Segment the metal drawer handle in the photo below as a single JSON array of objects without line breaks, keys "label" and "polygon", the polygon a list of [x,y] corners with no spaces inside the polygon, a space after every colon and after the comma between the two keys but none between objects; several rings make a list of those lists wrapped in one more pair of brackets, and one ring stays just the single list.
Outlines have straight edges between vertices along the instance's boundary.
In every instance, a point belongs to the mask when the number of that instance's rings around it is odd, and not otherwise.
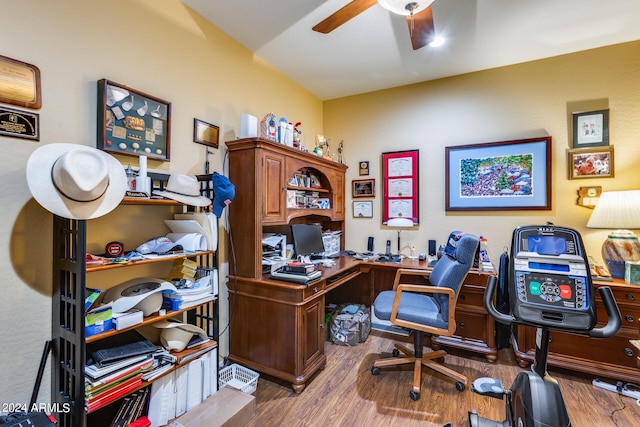
[{"label": "metal drawer handle", "polygon": [[466,299],[466,296],[464,294],[460,294],[462,295],[459,295],[459,299],[464,300]]},{"label": "metal drawer handle", "polygon": [[629,348],[625,348],[625,350],[624,351],[626,356],[631,357],[633,356],[633,350],[632,350]]},{"label": "metal drawer handle", "polygon": [[314,287],[313,290],[314,293],[317,293],[318,292],[318,288],[316,287]]},{"label": "metal drawer handle", "polygon": [[635,296],[631,294],[627,294],[627,299],[631,301],[634,301],[635,300]]},{"label": "metal drawer handle", "polygon": [[630,315],[626,315],[625,318],[626,321],[630,323],[634,323],[634,317]]},{"label": "metal drawer handle", "polygon": [[464,322],[460,322],[459,325],[462,329],[463,328],[465,327],[465,323]]}]

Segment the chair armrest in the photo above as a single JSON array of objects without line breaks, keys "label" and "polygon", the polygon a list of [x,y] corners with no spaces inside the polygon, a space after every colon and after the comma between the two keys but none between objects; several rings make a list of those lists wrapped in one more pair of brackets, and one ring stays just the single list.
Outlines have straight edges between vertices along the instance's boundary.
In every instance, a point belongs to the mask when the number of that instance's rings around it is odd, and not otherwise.
[{"label": "chair armrest", "polygon": [[405,268],[401,268],[396,271],[393,288],[394,292],[400,283],[401,276],[422,276],[428,280],[432,270],[409,269]]},{"label": "chair armrest", "polygon": [[[455,332],[456,325],[455,318],[455,311],[456,295],[453,289],[445,287],[437,287],[428,285],[410,284],[397,284],[395,291],[395,295],[391,314],[390,321],[394,324],[404,327],[434,334],[450,336]],[[407,292],[431,294],[443,294],[447,295],[448,299],[447,303],[449,308],[448,317],[448,330],[433,327],[413,322],[397,319],[397,312],[399,305],[401,296],[403,292]],[[413,271],[420,271],[418,270],[410,270]]]}]

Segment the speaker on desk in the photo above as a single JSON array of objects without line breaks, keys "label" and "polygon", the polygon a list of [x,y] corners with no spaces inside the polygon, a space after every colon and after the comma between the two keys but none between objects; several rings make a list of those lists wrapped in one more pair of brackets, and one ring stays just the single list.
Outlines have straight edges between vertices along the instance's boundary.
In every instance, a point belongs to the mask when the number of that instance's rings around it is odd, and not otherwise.
[{"label": "speaker on desk", "polygon": [[434,240],[428,240],[428,255],[431,256],[435,256],[436,254],[436,241]]},{"label": "speaker on desk", "polygon": [[367,252],[373,252],[374,248],[374,238],[375,237],[372,236],[368,237],[367,250]]}]

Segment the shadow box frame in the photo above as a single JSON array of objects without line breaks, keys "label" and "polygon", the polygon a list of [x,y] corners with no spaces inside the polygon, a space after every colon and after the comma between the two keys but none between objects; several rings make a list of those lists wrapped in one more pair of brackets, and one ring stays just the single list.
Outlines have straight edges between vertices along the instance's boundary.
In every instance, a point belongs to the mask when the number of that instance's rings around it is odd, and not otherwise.
[{"label": "shadow box frame", "polygon": [[445,185],[446,211],[484,211],[507,210],[552,210],[552,136],[542,137],[457,146],[445,147]]},{"label": "shadow box frame", "polygon": [[[568,150],[568,180],[595,178],[611,178],[615,177],[614,146],[607,146],[605,147],[599,147],[576,149]],[[589,165],[586,172],[582,172],[580,165],[585,161]]]},{"label": "shadow box frame", "polygon": [[170,161],[171,119],[171,103],[143,92],[107,79],[100,79],[98,83],[98,110],[97,145],[99,149],[112,153],[133,156],[146,156],[151,159]]},{"label": "shadow box frame", "polygon": [[382,153],[382,198],[382,224],[386,225],[391,218],[401,217],[411,219],[415,225],[419,224],[419,150],[407,150],[403,151],[387,152]]}]

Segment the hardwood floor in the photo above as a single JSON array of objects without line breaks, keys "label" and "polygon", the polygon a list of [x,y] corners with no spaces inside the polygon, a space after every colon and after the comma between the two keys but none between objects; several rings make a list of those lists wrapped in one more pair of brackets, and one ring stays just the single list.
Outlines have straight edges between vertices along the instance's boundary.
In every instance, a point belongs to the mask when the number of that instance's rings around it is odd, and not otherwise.
[{"label": "hardwood floor", "polygon": [[[327,366],[310,380],[302,394],[295,394],[288,384],[261,374],[255,394],[257,403],[255,414],[248,427],[278,426],[363,426],[374,427],[441,426],[448,422],[454,427],[468,426],[468,411],[475,408],[481,416],[496,420],[504,419],[504,401],[477,395],[468,389],[458,393],[452,380],[447,379],[429,369],[423,370],[421,396],[417,402],[409,398],[413,376],[410,365],[399,370],[383,370],[379,376],[373,376],[370,372],[373,361],[382,356],[388,357],[398,336],[372,331],[366,342],[352,348],[326,343]],[[567,371],[560,371],[550,368],[550,373],[559,383],[573,426],[619,427],[640,425],[640,407],[634,399],[595,387],[591,383],[593,377]],[[509,386],[521,368],[517,365],[511,349],[504,349],[499,352],[498,362],[490,364],[482,357],[466,352],[451,350],[444,360],[446,365],[466,375],[470,382],[476,378],[486,376],[499,378],[505,387]]]}]

